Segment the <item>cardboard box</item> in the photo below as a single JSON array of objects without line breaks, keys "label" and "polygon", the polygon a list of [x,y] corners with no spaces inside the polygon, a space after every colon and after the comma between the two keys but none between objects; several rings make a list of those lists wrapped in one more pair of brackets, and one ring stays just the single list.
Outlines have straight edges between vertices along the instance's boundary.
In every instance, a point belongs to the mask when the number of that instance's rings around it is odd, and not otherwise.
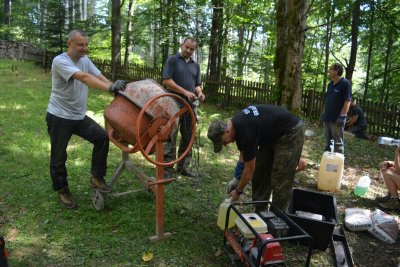
[{"label": "cardboard box", "polygon": [[[288,210],[288,216],[303,229],[313,238],[313,248],[317,249],[324,250],[328,247],[335,225],[339,224],[336,202],[336,199],[334,195],[306,190],[300,189],[293,189],[291,202],[290,202]],[[304,214],[309,213],[317,215],[321,215],[322,221],[308,216],[300,216],[295,214]]]}]

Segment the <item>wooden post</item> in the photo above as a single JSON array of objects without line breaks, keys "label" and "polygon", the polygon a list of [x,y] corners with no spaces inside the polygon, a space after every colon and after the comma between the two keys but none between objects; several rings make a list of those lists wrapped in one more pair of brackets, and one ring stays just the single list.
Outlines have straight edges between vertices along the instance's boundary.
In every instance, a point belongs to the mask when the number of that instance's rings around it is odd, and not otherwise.
[{"label": "wooden post", "polygon": [[311,118],[312,116],[313,107],[314,99],[314,91],[312,90],[308,90],[307,93],[307,109],[306,113],[308,118]]}]

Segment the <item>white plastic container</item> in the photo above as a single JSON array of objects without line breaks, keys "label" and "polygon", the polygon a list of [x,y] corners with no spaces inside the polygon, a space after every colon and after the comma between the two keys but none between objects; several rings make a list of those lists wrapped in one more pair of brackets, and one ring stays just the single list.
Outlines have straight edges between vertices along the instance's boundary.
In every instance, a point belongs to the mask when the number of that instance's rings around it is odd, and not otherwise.
[{"label": "white plastic container", "polygon": [[[257,233],[267,233],[268,229],[267,225],[261,218],[258,214],[254,213],[249,213],[247,214],[242,214],[242,215],[245,219]],[[254,238],[254,234],[253,233],[242,220],[239,216],[236,219],[236,225],[239,230],[243,235],[246,238]]]},{"label": "white plastic container", "polygon": [[378,138],[378,143],[384,145],[389,145],[400,146],[400,140],[388,137],[384,137],[382,136]]},{"label": "white plastic container", "polygon": [[[228,207],[229,207],[231,203],[231,199],[229,198],[227,199],[225,199],[220,205],[218,214],[217,223],[218,227],[222,230],[225,230],[225,225]],[[234,226],[235,225],[235,221],[237,217],[237,216],[236,212],[231,209],[229,215],[228,228],[230,228]]]},{"label": "white plastic container", "polygon": [[369,188],[370,184],[370,177],[368,176],[362,176],[357,183],[356,187],[354,189],[354,194],[361,197],[365,195]]},{"label": "white plastic container", "polygon": [[340,153],[330,152],[327,151],[323,153],[318,174],[318,178],[317,187],[321,190],[329,191],[332,192],[336,192],[340,191],[341,182],[343,174],[344,166],[344,155]]}]

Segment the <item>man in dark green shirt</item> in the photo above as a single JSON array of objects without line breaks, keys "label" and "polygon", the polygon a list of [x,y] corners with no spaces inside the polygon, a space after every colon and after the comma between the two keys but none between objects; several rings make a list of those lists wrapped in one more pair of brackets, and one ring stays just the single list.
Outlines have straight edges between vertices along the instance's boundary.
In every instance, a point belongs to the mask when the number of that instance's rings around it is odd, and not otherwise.
[{"label": "man in dark green shirt", "polygon": [[[223,146],[235,141],[240,152],[240,158],[244,163],[244,168],[235,190],[231,191],[230,195],[233,201],[237,200],[247,184],[252,180],[252,196],[254,201],[262,201],[269,200],[272,192],[272,203],[282,210],[286,210],[290,201],[296,168],[299,161],[304,141],[304,124],[302,120],[282,107],[270,105],[256,105],[250,106],[235,114],[230,121],[227,122],[220,120],[213,121],[210,125],[208,131],[208,137],[214,144],[214,152],[220,152]],[[261,210],[265,208],[264,206],[256,206],[256,210]]]}]

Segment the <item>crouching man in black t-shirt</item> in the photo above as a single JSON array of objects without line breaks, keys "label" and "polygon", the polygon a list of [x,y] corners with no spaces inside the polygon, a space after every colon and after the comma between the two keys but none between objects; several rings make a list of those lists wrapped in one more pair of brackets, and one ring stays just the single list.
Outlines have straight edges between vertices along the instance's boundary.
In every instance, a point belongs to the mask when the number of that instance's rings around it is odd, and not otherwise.
[{"label": "crouching man in black t-shirt", "polygon": [[[233,201],[237,200],[247,184],[252,180],[252,197],[254,201],[269,200],[272,192],[272,203],[282,210],[286,210],[290,201],[296,167],[299,161],[304,141],[304,124],[302,120],[282,107],[270,105],[255,105],[248,107],[237,113],[227,122],[220,120],[213,121],[210,125],[208,131],[208,137],[214,144],[214,152],[220,152],[223,146],[236,141],[240,154],[240,158],[244,163],[244,169],[241,175],[240,180],[235,190],[229,193]],[[265,207],[256,207],[257,212],[261,210]]]}]

